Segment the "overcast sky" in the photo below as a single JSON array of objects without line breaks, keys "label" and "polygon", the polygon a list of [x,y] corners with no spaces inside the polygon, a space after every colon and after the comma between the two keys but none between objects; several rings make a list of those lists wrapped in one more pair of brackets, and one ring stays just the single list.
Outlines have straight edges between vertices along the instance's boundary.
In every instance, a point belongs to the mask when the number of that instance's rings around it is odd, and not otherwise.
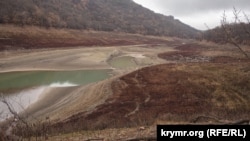
[{"label": "overcast sky", "polygon": [[[250,0],[133,0],[137,3],[152,10],[157,13],[160,13],[166,15],[171,15],[185,23],[197,29],[203,30],[207,29],[205,25],[206,24],[209,28],[213,28],[219,25],[224,11],[226,12],[227,17],[228,21],[233,19],[233,7],[234,7],[239,10],[244,11],[250,18]],[[241,18],[243,19],[244,17],[242,14]]]}]

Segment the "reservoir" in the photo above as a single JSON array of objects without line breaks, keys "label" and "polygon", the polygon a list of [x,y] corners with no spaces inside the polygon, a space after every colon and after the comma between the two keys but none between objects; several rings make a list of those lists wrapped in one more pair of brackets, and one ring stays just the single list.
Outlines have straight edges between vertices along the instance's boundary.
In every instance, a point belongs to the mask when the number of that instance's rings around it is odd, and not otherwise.
[{"label": "reservoir", "polygon": [[18,72],[14,72],[0,73],[0,92],[11,91],[17,89],[21,89],[33,87],[43,86],[47,86],[55,84],[55,85],[59,84],[58,87],[61,84],[78,85],[84,85],[102,80],[103,80],[111,76],[111,70],[107,69],[103,69],[105,70],[86,70],[66,71],[32,71]]},{"label": "reservoir", "polygon": [[[69,87],[86,85],[91,83],[100,81],[111,77],[112,70],[108,69],[104,69],[102,70],[85,70],[63,71],[34,71],[12,72],[0,73],[0,93],[3,97],[0,98],[0,100],[6,100],[10,105],[12,109],[16,112],[20,112],[26,109],[30,105],[34,103],[38,100],[40,95],[48,88],[55,87]],[[4,103],[0,101],[0,121],[1,121],[11,116],[7,107]]]}]

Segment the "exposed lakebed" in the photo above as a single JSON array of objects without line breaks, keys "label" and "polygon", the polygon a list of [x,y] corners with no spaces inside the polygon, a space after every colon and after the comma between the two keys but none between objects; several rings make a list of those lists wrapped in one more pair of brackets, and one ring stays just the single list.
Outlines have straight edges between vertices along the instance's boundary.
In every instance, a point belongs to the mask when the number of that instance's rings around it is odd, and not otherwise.
[{"label": "exposed lakebed", "polygon": [[130,56],[120,56],[122,57],[117,57],[110,60],[110,62],[109,62],[112,67],[122,69],[130,68],[134,68],[138,66],[137,65],[135,61],[135,58]]},{"label": "exposed lakebed", "polygon": [[[34,116],[41,119],[45,116],[50,116],[51,119],[56,119],[64,116],[68,116],[92,107],[92,108],[105,101],[105,100],[111,92],[108,78],[112,76],[117,76],[122,75],[143,67],[166,62],[158,58],[156,54],[165,50],[170,50],[167,48],[146,48],[138,46],[127,46],[125,47],[106,47],[108,48],[98,47],[84,48],[43,50],[40,52],[35,51],[6,53],[2,53],[2,58],[0,57],[1,66],[0,71],[0,93],[4,94],[5,98],[10,101],[16,112],[19,112],[21,116],[22,114],[21,110],[26,109],[24,115]],[[4,113],[8,111],[7,107],[0,102],[0,113]],[[0,120],[6,118],[5,114],[0,114]],[[61,71],[51,71],[53,70],[63,70]],[[98,82],[101,80],[105,80],[106,81]],[[41,71],[43,70],[51,70],[49,71]],[[15,107],[21,107],[18,109]]]}]

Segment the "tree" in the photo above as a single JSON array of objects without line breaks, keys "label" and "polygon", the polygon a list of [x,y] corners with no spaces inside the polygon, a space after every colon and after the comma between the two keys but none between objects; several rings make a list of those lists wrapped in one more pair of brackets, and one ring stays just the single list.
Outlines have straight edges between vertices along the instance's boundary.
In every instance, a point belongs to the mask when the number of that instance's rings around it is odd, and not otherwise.
[{"label": "tree", "polygon": [[[39,136],[41,139],[41,137],[45,138],[45,141],[48,137],[48,133],[50,126],[50,124],[49,117],[47,117],[45,122],[42,122],[33,118],[33,119],[31,119],[35,121],[34,122],[30,122],[29,118],[31,118],[33,117],[29,117],[29,115],[23,114],[21,115],[17,113],[8,100],[7,101],[4,95],[0,93],[0,102],[1,102],[6,106],[12,117],[7,120],[3,127],[0,128],[0,141],[1,141],[1,136],[3,137],[3,141],[6,140],[15,140],[22,139],[24,138],[29,139],[32,137],[36,137],[36,140]],[[1,116],[1,112],[0,114]]]},{"label": "tree", "polygon": [[[234,17],[234,21],[235,22],[231,23],[227,21],[227,17],[225,11],[224,11],[221,22],[221,27],[223,31],[224,35],[224,40],[225,38],[226,42],[231,44],[238,48],[243,55],[247,58],[250,59],[250,57],[242,48],[240,44],[244,42],[248,42],[250,38],[250,24],[248,16],[243,12],[240,11],[235,8],[233,10]],[[240,20],[240,15],[242,12],[244,16],[247,22],[247,23],[242,22],[241,18]]]}]

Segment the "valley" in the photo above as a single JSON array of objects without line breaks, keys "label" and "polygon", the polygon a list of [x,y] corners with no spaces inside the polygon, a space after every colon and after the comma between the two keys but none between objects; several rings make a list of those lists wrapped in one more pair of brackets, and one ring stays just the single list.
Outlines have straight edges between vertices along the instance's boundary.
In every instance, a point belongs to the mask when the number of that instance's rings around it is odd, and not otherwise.
[{"label": "valley", "polygon": [[[90,130],[103,130],[104,134],[110,129],[116,129],[116,132],[125,132],[124,135],[137,127],[147,127],[146,132],[150,131],[150,137],[155,137],[155,132],[153,126],[161,123],[168,124],[193,123],[191,124],[204,123],[226,123],[235,122],[239,120],[247,120],[249,116],[249,96],[246,94],[250,91],[249,84],[249,60],[246,59],[233,47],[223,45],[219,47],[215,44],[190,40],[174,39],[167,39],[174,42],[156,45],[144,44],[121,46],[93,47],[82,47],[38,49],[34,52],[29,50],[9,51],[1,52],[1,73],[14,72],[65,71],[72,72],[76,71],[109,70],[109,78],[92,83],[78,84],[72,87],[64,86],[46,87],[35,102],[30,104],[25,110],[19,113],[31,123],[35,123],[38,121],[47,123],[48,117],[50,122],[49,128],[55,133],[69,132],[84,132]],[[7,95],[13,91],[17,93],[20,89],[4,91]],[[55,134],[50,139],[61,138]],[[84,136],[79,135],[75,136],[80,138]]]},{"label": "valley", "polygon": [[[247,12],[233,5],[233,21],[226,11],[233,2],[228,1],[225,8],[215,1],[206,3],[195,1],[191,2],[169,1],[142,1],[138,3],[134,0],[4,0],[0,0],[0,141],[20,140],[31,141],[157,141],[156,125],[250,125],[250,51],[249,41],[250,33],[250,24]],[[211,30],[209,23],[204,23],[203,17],[212,22],[217,21],[216,17],[209,17],[210,13],[220,14],[216,9],[224,11],[220,24]],[[194,29],[193,25],[203,23],[207,30]],[[148,2],[151,8],[158,8],[153,10],[143,7]],[[234,3],[245,7],[246,1]],[[181,20],[193,21],[192,25],[188,25]],[[176,15],[170,15],[172,10]],[[177,14],[183,12],[183,16]]]}]

